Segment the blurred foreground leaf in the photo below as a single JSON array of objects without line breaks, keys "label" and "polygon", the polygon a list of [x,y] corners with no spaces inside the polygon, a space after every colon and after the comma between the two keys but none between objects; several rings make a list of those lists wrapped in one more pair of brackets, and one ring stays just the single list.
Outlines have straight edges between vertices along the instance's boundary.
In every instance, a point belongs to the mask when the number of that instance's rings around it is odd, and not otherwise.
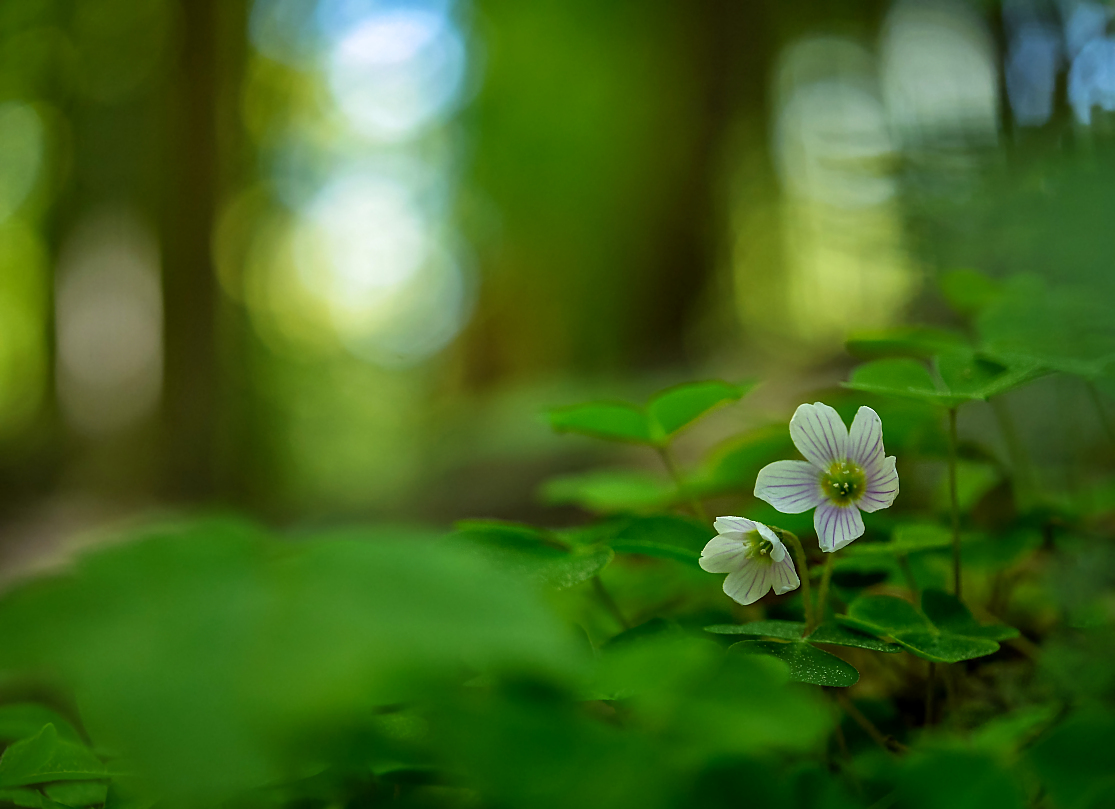
[{"label": "blurred foreground leaf", "polygon": [[34,736],[14,743],[7,748],[0,760],[0,787],[14,787],[58,781],[79,781],[108,777],[108,773],[100,760],[83,745],[60,739],[57,731],[52,724],[47,724]]}]

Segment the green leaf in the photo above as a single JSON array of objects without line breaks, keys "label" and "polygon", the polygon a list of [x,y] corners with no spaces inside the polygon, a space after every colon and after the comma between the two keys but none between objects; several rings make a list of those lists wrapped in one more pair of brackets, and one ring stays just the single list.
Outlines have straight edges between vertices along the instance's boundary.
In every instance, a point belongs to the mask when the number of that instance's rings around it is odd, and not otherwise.
[{"label": "green leaf", "polygon": [[977,271],[968,269],[958,269],[943,273],[939,281],[941,289],[948,304],[959,314],[970,317],[975,315],[987,308],[1002,294],[1002,284]]},{"label": "green leaf", "polygon": [[654,445],[658,443],[650,422],[641,408],[627,403],[617,402],[595,402],[555,409],[549,413],[550,426],[557,432],[571,432],[618,442]]},{"label": "green leaf", "polygon": [[48,723],[54,724],[60,738],[77,743],[83,742],[80,735],[74,727],[56,711],[37,703],[13,703],[0,706],[0,741],[9,742],[33,736]]},{"label": "green leaf", "polygon": [[648,403],[646,409],[650,418],[665,437],[670,437],[717,406],[739,400],[754,387],[754,382],[737,385],[717,380],[681,384],[656,394]]},{"label": "green leaf", "polygon": [[15,743],[6,749],[0,760],[0,788],[67,780],[86,780],[108,777],[104,766],[94,754],[82,745],[60,739],[54,725],[48,723],[34,736]]},{"label": "green leaf", "polygon": [[957,635],[975,638],[984,638],[996,641],[1008,640],[1018,637],[1020,633],[1017,629],[1001,623],[979,624],[966,606],[954,596],[941,590],[929,589],[922,593],[922,611],[940,630]]},{"label": "green leaf", "polygon": [[952,663],[984,656],[998,651],[998,643],[990,639],[956,634],[939,628],[907,601],[891,596],[868,595],[856,598],[849,606],[847,615],[837,617],[837,621],[845,626],[883,638],[890,638],[912,654],[934,662]]},{"label": "green leaf", "polygon": [[654,475],[632,470],[598,470],[585,473],[556,477],[546,481],[541,490],[541,500],[552,505],[576,505],[593,512],[601,514],[653,511],[663,509],[677,498],[677,490],[674,484]]},{"label": "green leaf", "polygon": [[984,400],[1021,386],[1050,372],[1043,366],[1035,361],[1016,361],[1006,365],[981,356],[969,349],[960,348],[941,352],[934,359],[938,373],[950,392],[955,396],[978,400]]},{"label": "green leaf", "polygon": [[607,543],[617,552],[636,553],[679,561],[697,566],[701,551],[714,534],[713,529],[694,519],[675,515],[656,515],[644,517],[633,517],[621,525]]},{"label": "green leaf", "polygon": [[794,641],[804,640],[808,642],[868,649],[896,654],[901,650],[899,646],[878,639],[872,636],[853,631],[837,624],[826,622],[816,629],[809,636],[803,636],[806,625],[802,622],[775,620],[764,620],[738,625],[714,625],[705,627],[706,631],[717,634],[772,638]]},{"label": "green leaf", "polygon": [[866,649],[888,653],[897,653],[901,651],[901,646],[883,641],[873,636],[849,629],[836,623],[825,622],[806,638],[807,642]]},{"label": "green leaf", "polygon": [[855,684],[859,678],[859,673],[853,666],[836,656],[815,647],[803,641],[784,642],[760,640],[749,640],[734,644],[730,647],[730,651],[737,654],[770,656],[783,661],[789,666],[791,679],[795,681],[817,685],[837,687],[847,687]]},{"label": "green leaf", "polygon": [[703,470],[698,477],[689,484],[688,488],[703,497],[739,490],[751,493],[759,470],[771,462],[793,456],[795,449],[786,426],[783,422],[776,425],[771,425],[731,439],[717,447],[705,461]]},{"label": "green leaf", "polygon": [[845,386],[853,390],[932,402],[949,408],[964,399],[955,400],[931,375],[927,367],[918,360],[905,358],[875,360],[858,366]]},{"label": "green leaf", "polygon": [[801,622],[778,620],[763,620],[737,625],[720,624],[705,627],[705,631],[717,634],[775,638],[787,640],[801,640],[805,629],[805,624]]},{"label": "green leaf", "polygon": [[517,524],[471,523],[467,522],[459,523],[459,530],[446,539],[449,544],[470,550],[494,566],[514,576],[538,582],[556,589],[564,589],[590,579],[608,565],[615,553],[608,547],[592,546],[570,548],[560,545],[545,532]]},{"label": "green leaf", "polygon": [[1077,809],[1101,809],[1112,805],[1101,797],[1101,791],[1107,791],[1106,797],[1110,798],[1110,791],[1115,785],[1115,746],[1110,742],[1115,736],[1115,716],[1105,709],[1094,708],[1087,711],[1078,712],[1051,730],[1030,748],[1026,757],[1043,786],[1047,789],[1053,806]]},{"label": "green leaf", "polygon": [[71,807],[83,807],[102,804],[106,802],[108,783],[103,781],[72,781],[48,784],[44,787],[44,791],[49,798],[61,804]]},{"label": "green leaf", "polygon": [[927,550],[934,550],[951,546],[951,531],[947,528],[933,524],[924,524],[917,523],[900,525],[895,529],[890,542],[855,542],[845,550],[844,554],[849,558],[888,557],[896,557]]},{"label": "green leaf", "polygon": [[967,346],[969,341],[961,334],[947,330],[929,327],[915,326],[868,332],[860,332],[853,335],[846,341],[846,350],[857,358],[870,359],[901,357],[928,359],[943,351]]},{"label": "green leaf", "polygon": [[20,807],[28,807],[28,809],[42,809],[44,803],[42,794],[36,790],[24,788],[14,788],[10,789],[0,789],[0,802],[11,803]]}]

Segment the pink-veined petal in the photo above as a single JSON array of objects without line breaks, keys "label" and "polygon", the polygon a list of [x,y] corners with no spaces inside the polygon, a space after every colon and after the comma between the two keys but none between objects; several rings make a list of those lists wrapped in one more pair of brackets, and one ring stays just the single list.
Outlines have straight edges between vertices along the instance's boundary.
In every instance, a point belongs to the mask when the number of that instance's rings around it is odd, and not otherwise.
[{"label": "pink-veined petal", "polygon": [[792,561],[788,557],[772,566],[772,580],[774,592],[778,595],[794,590],[801,584]]},{"label": "pink-veined petal", "polygon": [[866,470],[876,467],[884,458],[883,437],[881,419],[871,407],[861,406],[857,412],[850,429],[847,447],[847,458]]},{"label": "pink-veined petal", "polygon": [[725,580],[723,587],[725,593],[734,600],[743,605],[749,605],[763,597],[771,588],[771,577],[773,566],[768,560],[748,559],[742,568],[728,575]]},{"label": "pink-veined petal", "polygon": [[717,532],[721,534],[732,532],[746,533],[756,530],[756,523],[748,519],[734,516],[723,516],[715,519],[714,523],[714,527]]},{"label": "pink-veined petal", "polygon": [[711,573],[730,573],[740,569],[746,560],[746,546],[739,531],[716,536],[709,541],[702,551],[699,563],[704,570]]},{"label": "pink-veined petal", "polygon": [[782,561],[786,556],[786,548],[774,531],[764,524],[755,522],[756,528],[762,537],[771,543],[772,547],[768,557],[777,563]]},{"label": "pink-veined petal", "polygon": [[778,461],[764,467],[758,474],[755,486],[754,495],[770,504],[783,513],[801,513],[820,504],[825,499],[820,484],[821,472],[810,463],[803,461]]},{"label": "pink-veined petal", "polygon": [[814,519],[815,528],[821,549],[825,552],[832,552],[843,548],[864,533],[864,525],[858,508],[854,505],[839,506],[831,502],[825,502],[819,506],[815,512]]},{"label": "pink-veined petal", "polygon": [[895,465],[896,460],[895,456],[888,456],[867,472],[866,484],[864,493],[856,502],[857,506],[864,511],[870,513],[891,506],[899,491],[899,481]]},{"label": "pink-veined petal", "polygon": [[831,406],[818,402],[813,404],[803,404],[798,407],[790,423],[790,431],[793,442],[797,448],[808,461],[820,469],[827,470],[834,462],[843,461],[847,458],[848,430],[838,414]]}]

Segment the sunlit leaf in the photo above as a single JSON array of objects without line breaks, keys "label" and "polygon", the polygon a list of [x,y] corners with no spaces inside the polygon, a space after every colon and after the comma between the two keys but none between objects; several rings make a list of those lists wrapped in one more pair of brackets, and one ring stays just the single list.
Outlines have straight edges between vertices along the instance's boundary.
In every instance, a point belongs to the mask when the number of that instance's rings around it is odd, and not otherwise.
[{"label": "sunlit leaf", "polygon": [[646,409],[649,416],[667,438],[673,435],[717,406],[739,400],[754,387],[753,383],[737,385],[717,380],[682,384],[656,394],[648,403]]},{"label": "sunlit leaf", "polygon": [[934,359],[936,368],[947,389],[955,396],[983,400],[1010,391],[1050,372],[1037,361],[1014,361],[1009,366],[983,357],[968,349],[954,349],[938,353]]},{"label": "sunlit leaf", "polygon": [[858,366],[844,387],[865,392],[916,399],[951,407],[966,397],[956,400],[931,375],[927,367],[920,361],[909,358],[892,358],[872,361]]},{"label": "sunlit leaf", "polygon": [[868,332],[854,333],[846,342],[846,349],[853,356],[864,359],[876,359],[902,357],[928,359],[943,351],[967,347],[969,341],[963,335],[956,332],[931,327],[915,326]]},{"label": "sunlit leaf", "polygon": [[859,673],[852,665],[833,655],[801,640],[787,642],[758,640],[750,640],[732,644],[730,651],[737,654],[773,656],[789,665],[791,677],[794,681],[824,686],[847,687],[855,684],[859,678]]},{"label": "sunlit leaf", "polygon": [[549,418],[552,428],[558,432],[571,432],[614,441],[652,445],[658,443],[659,437],[654,434],[651,423],[641,408],[630,404],[617,402],[597,402],[571,406],[550,411]]},{"label": "sunlit leaf", "polygon": [[34,736],[14,743],[6,749],[0,760],[0,787],[12,787],[66,780],[87,780],[107,777],[107,771],[98,758],[83,745],[61,739],[53,724],[47,724]]}]

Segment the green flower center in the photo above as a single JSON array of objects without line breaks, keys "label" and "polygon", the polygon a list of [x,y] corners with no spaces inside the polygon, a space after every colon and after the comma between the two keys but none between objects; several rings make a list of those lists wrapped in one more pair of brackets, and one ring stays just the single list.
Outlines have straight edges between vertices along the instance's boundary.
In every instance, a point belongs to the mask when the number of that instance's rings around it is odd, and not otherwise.
[{"label": "green flower center", "polygon": [[750,558],[771,563],[770,554],[773,549],[773,544],[769,541],[762,537],[758,530],[754,530],[744,535],[743,540],[747,549],[746,554]]},{"label": "green flower center", "polygon": [[842,506],[850,504],[858,500],[864,494],[866,487],[866,477],[864,471],[856,464],[848,460],[841,462],[835,462],[822,477],[821,484],[823,492],[832,502]]}]

